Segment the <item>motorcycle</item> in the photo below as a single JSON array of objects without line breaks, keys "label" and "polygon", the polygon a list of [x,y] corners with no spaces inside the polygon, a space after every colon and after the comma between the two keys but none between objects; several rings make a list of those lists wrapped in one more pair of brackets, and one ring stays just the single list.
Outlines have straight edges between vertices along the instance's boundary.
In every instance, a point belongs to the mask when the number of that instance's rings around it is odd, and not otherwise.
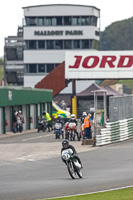
[{"label": "motorcycle", "polygon": [[47,123],[45,119],[39,119],[38,122],[38,131],[39,133],[41,129],[44,133],[46,131],[47,127]]},{"label": "motorcycle", "polygon": [[64,137],[64,135],[62,125],[61,123],[55,123],[54,129],[55,137],[56,139],[60,139],[61,134],[63,139]]},{"label": "motorcycle", "polygon": [[76,135],[79,141],[78,134],[76,132],[76,123],[72,122],[71,121],[68,125],[69,131],[69,138],[72,142],[72,139],[74,142]]},{"label": "motorcycle", "polygon": [[76,177],[77,174],[79,178],[82,178],[83,176],[81,169],[81,165],[76,158],[74,158],[72,154],[73,154],[73,153],[72,149],[65,149],[67,150],[63,150],[62,153],[62,158],[65,162],[67,166],[68,171],[72,179],[75,179]]}]

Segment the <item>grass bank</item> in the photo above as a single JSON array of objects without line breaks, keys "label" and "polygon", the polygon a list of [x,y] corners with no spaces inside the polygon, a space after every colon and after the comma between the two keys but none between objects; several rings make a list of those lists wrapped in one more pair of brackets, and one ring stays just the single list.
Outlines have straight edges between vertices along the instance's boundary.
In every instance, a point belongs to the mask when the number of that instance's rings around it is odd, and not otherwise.
[{"label": "grass bank", "polygon": [[68,197],[60,198],[55,198],[50,200],[133,200],[133,188],[128,188],[127,189],[113,190],[115,191],[104,192],[91,194],[76,196]]}]

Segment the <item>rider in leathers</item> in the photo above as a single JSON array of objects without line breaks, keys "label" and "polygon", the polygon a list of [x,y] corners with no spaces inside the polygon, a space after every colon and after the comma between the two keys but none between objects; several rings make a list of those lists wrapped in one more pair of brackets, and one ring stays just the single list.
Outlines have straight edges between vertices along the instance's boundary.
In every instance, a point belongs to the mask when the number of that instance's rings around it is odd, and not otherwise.
[{"label": "rider in leathers", "polygon": [[55,119],[55,123],[61,123],[62,124],[62,128],[64,124],[64,121],[61,116],[62,115],[57,115],[59,116]]},{"label": "rider in leathers", "polygon": [[[75,114],[72,114],[70,119],[69,119],[68,123],[72,123],[71,122],[76,124],[76,128],[77,126],[77,120],[75,118]],[[77,127],[75,131],[77,135],[77,136],[78,140],[79,138],[77,130]]]},{"label": "rider in leathers", "polygon": [[[81,165],[81,168],[83,168],[80,158],[79,158],[75,148],[71,145],[70,145],[68,140],[64,140],[62,143],[62,147],[61,152],[62,155],[62,151],[68,149],[72,149],[73,153],[74,154],[72,154],[74,158],[78,160],[78,161]],[[64,161],[62,157],[61,157],[63,162],[67,162],[65,160]]]}]

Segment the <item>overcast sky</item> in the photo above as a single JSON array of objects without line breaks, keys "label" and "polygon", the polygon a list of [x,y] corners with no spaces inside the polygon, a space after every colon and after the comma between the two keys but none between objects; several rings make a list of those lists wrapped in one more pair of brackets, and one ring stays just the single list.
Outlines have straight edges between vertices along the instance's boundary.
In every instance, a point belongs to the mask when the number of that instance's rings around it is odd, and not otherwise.
[{"label": "overcast sky", "polygon": [[116,21],[118,21],[130,18],[133,16],[133,0],[82,0],[4,0],[1,2],[0,11],[0,57],[3,56],[4,40],[5,37],[15,35],[17,34],[17,27],[22,25],[22,18],[24,18],[23,11],[22,7],[29,6],[39,5],[54,4],[72,4],[85,5],[94,6],[100,9],[100,16],[101,14],[100,21],[100,27],[102,32],[107,26]]}]

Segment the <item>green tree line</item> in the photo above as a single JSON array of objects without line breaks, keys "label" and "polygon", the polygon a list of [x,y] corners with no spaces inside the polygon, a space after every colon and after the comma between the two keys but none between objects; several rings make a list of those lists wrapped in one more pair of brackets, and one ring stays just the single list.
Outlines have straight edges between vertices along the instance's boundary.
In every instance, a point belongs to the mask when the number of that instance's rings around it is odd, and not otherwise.
[{"label": "green tree line", "polygon": [[115,22],[110,25],[102,32],[100,34],[99,50],[133,50],[133,17],[131,18],[120,21]]},{"label": "green tree line", "polygon": [[[102,32],[100,34],[99,50],[133,50],[133,17],[131,18],[120,21],[115,22],[110,25]],[[121,83],[124,85],[128,86],[128,87],[133,89],[133,78],[132,80],[128,80],[128,79],[126,80],[119,80],[119,83]]]}]

